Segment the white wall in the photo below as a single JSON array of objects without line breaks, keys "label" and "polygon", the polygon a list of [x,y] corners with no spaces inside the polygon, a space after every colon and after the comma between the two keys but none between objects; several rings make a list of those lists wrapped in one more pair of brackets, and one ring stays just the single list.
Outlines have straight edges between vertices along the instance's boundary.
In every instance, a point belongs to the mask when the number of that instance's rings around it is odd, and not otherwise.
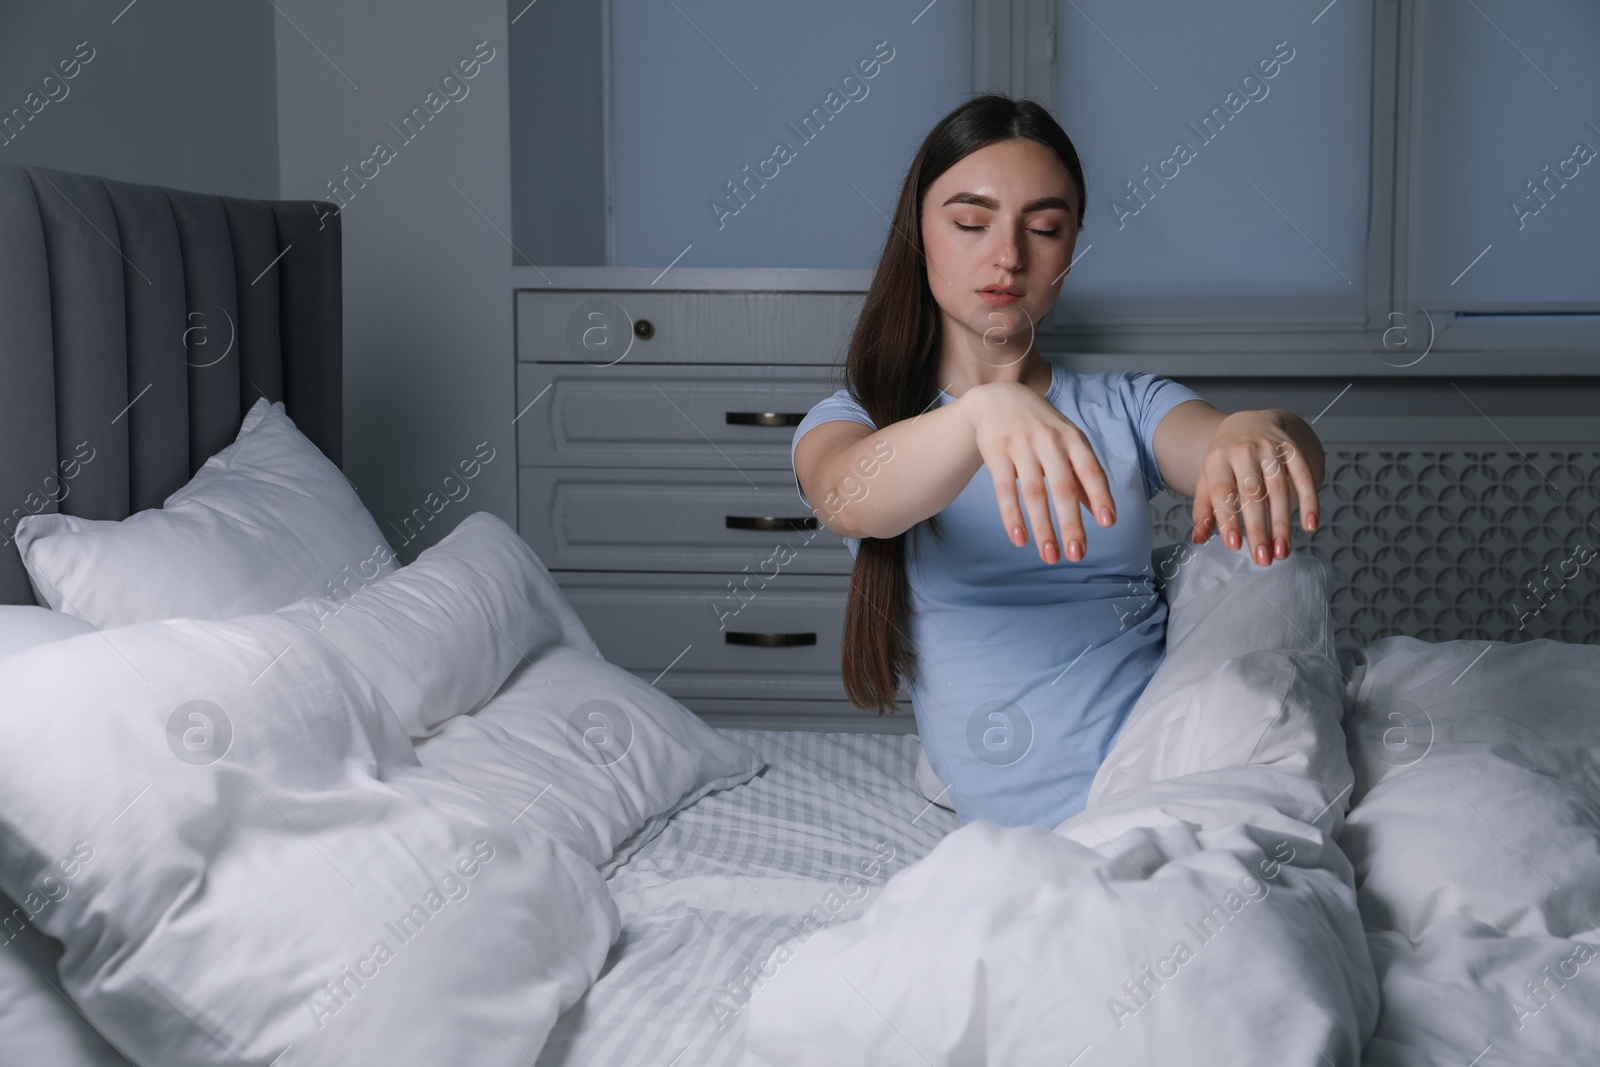
[{"label": "white wall", "polygon": [[[344,285],[345,470],[393,546],[408,560],[473,511],[486,510],[515,523],[513,302],[511,292],[510,177],[507,11],[503,0],[460,0],[447,5],[428,0],[277,0],[276,34],[280,196],[322,200],[339,207],[326,183],[341,178]],[[438,107],[408,142],[397,129],[413,108],[427,108]],[[457,62],[471,59],[482,41],[491,57],[471,79],[461,79]],[[477,459],[480,448],[492,458],[472,481],[460,480],[459,464]],[[461,98],[450,102],[440,82],[454,71],[458,79],[447,90]]]}]

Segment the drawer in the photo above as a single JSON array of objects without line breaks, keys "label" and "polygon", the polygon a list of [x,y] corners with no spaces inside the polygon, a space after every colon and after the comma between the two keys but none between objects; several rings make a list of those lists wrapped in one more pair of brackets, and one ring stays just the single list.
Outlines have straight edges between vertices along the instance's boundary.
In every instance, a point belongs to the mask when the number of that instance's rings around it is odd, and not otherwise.
[{"label": "drawer", "polygon": [[[561,291],[519,290],[516,295],[517,359],[599,365],[627,363],[800,364],[829,366],[841,363],[864,300],[864,293],[789,292]],[[649,337],[639,337],[636,325],[649,323]]]},{"label": "drawer", "polygon": [[[839,654],[848,577],[782,574],[762,588],[758,582],[742,601],[727,588],[729,576],[556,572],[554,576],[607,660],[630,671],[681,701],[691,697],[835,702],[844,700]],[[810,641],[806,643],[761,644],[765,635],[779,635],[774,641]]]},{"label": "drawer", "polygon": [[789,454],[795,427],[812,406],[841,387],[839,368],[649,366],[621,364],[604,369],[574,364],[518,363],[518,461],[523,465],[698,468],[738,472],[760,469],[792,471]]},{"label": "drawer", "polygon": [[550,569],[736,573],[753,587],[787,573],[849,574],[853,561],[841,538],[821,525],[799,499],[791,471],[750,470],[744,475],[730,469],[697,471],[591,468],[520,467],[518,497],[520,532]]}]

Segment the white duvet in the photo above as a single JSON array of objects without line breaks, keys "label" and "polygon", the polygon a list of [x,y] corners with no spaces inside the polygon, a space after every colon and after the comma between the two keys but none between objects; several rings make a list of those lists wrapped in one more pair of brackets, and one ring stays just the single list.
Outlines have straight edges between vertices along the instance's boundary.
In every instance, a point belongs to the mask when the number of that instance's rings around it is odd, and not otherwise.
[{"label": "white duvet", "polygon": [[1186,554],[1169,586],[1169,656],[1144,693],[1094,783],[1087,810],[1052,830],[970,822],[942,841],[926,858],[894,876],[864,916],[778,950],[776,975],[751,1000],[745,1065],[883,1065],[1354,1064],[1377,1021],[1378,992],[1358,912],[1351,865],[1333,841],[1352,782],[1341,725],[1345,690],[1330,633],[1324,577],[1317,561],[1302,554],[1262,570],[1213,541]]},{"label": "white duvet", "polygon": [[1183,562],[1172,584],[1167,655],[1096,779],[1087,810],[1051,831],[972,822],[892,879],[863,917],[776,951],[776,973],[749,1005],[746,1066],[816,1064],[1357,1064],[1379,1067],[1466,1067],[1600,1062],[1600,647],[1540,640],[1518,643],[1387,638],[1340,659],[1328,637],[1324,590],[1314,562],[1262,572],[1209,546]]}]

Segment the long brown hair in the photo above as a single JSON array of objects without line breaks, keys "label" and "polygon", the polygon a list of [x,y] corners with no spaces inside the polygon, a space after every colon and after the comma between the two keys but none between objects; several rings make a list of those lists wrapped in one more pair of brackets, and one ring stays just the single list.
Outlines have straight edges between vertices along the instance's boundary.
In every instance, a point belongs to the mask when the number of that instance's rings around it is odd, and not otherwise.
[{"label": "long brown hair", "polygon": [[[977,95],[945,116],[926,136],[906,174],[880,259],[851,339],[845,368],[847,389],[880,429],[930,409],[940,391],[935,379],[941,336],[939,310],[928,283],[921,229],[922,201],[931,183],[962,158],[993,143],[1024,137],[1039,142],[1057,155],[1078,187],[1078,228],[1082,230],[1087,186],[1074,144],[1049,112],[1036,102],[992,93]],[[897,711],[896,693],[902,679],[914,680],[918,674],[915,653],[905,629],[911,613],[911,588],[906,566],[906,539],[925,524],[931,537],[941,536],[936,515],[891,538],[861,538],[852,572],[841,644],[842,675],[846,692],[853,705],[880,715]]]}]

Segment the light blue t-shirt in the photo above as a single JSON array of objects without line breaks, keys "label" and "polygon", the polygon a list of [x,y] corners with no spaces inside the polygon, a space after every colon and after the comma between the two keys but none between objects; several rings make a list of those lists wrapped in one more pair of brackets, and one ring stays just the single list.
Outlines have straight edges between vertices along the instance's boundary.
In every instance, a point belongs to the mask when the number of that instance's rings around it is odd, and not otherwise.
[{"label": "light blue t-shirt", "polygon": [[[920,671],[907,688],[929,763],[946,784],[959,820],[1054,827],[1078,812],[1118,730],[1164,655],[1166,604],[1155,590],[1148,500],[1165,487],[1150,445],[1161,418],[1178,403],[1204,398],[1174,381],[1149,373],[1078,373],[1056,364],[1046,399],[1084,432],[1108,478],[1118,518],[1103,529],[1083,506],[1087,547],[1083,561],[1066,560],[1043,563],[1029,519],[1029,541],[1019,548],[1010,541],[1001,518],[991,473],[985,465],[939,516],[943,536],[934,539],[923,522],[908,530],[907,567],[912,591],[911,646]],[[805,433],[822,422],[847,418],[877,429],[864,409],[843,388],[814,406],[795,430],[790,457]],[[893,458],[879,465],[874,478],[893,470]],[[854,557],[860,540],[844,539]],[[937,404],[954,399],[941,391]]]}]

